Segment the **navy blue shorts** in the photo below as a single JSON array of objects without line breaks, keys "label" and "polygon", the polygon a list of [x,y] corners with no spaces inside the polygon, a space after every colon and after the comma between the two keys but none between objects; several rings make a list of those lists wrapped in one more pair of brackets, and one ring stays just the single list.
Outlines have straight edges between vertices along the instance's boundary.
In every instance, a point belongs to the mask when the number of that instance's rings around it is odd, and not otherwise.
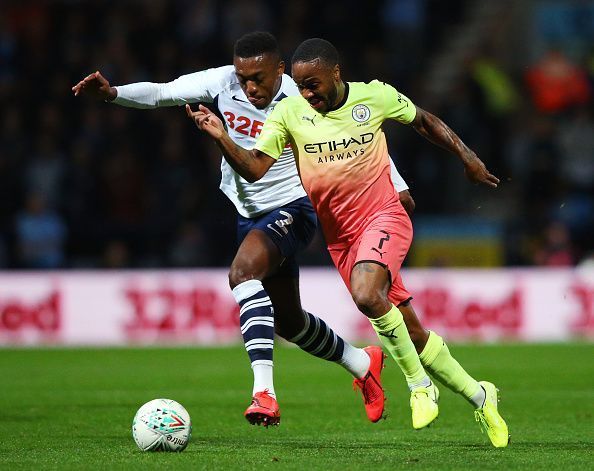
[{"label": "navy blue shorts", "polygon": [[250,230],[257,229],[266,233],[279,249],[285,259],[278,271],[275,275],[298,277],[299,269],[295,257],[296,253],[308,246],[315,234],[317,223],[317,217],[308,197],[303,197],[256,218],[248,218],[238,215],[237,231],[238,243],[240,245]]}]

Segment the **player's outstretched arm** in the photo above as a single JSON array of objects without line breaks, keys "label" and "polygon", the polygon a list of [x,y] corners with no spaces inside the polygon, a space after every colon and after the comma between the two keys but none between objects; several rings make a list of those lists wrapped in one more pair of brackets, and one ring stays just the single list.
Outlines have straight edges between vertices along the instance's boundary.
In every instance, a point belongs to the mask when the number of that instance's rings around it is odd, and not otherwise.
[{"label": "player's outstretched arm", "polygon": [[430,113],[417,107],[416,115],[411,124],[417,132],[431,142],[457,155],[461,160],[465,167],[465,173],[469,180],[475,183],[481,183],[491,187],[496,188],[500,180],[489,172],[484,164],[472,150],[468,148],[455,132],[445,124],[442,120]]},{"label": "player's outstretched arm", "polygon": [[111,101],[121,106],[140,109],[151,109],[163,107],[184,105],[188,103],[203,102],[212,102],[214,90],[220,88],[220,83],[228,72],[227,67],[220,68],[183,75],[172,81],[164,83],[142,82],[131,83],[114,87],[97,71],[87,76],[72,88],[75,96],[86,94],[92,97],[107,101]]},{"label": "player's outstretched arm", "polygon": [[84,78],[74,86],[72,87],[75,97],[84,94],[100,100],[113,101],[117,96],[117,91],[115,87],[111,87],[109,81],[98,71],[90,74]]},{"label": "player's outstretched arm", "polygon": [[263,177],[270,167],[274,164],[275,160],[266,154],[255,149],[251,150],[247,150],[234,143],[226,131],[223,124],[215,114],[203,105],[199,105],[198,111],[193,111],[189,105],[186,105],[186,111],[189,118],[193,120],[197,127],[208,134],[214,139],[227,161],[236,172],[251,184]]}]

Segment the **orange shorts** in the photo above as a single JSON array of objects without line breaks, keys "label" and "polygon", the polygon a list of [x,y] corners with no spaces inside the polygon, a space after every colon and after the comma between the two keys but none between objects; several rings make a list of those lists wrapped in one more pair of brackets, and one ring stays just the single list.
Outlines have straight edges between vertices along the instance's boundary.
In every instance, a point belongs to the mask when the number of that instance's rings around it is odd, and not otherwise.
[{"label": "orange shorts", "polygon": [[388,294],[389,300],[396,306],[411,299],[411,295],[405,288],[400,275],[400,269],[412,242],[413,230],[411,221],[401,204],[398,204],[395,210],[383,212],[369,222],[349,247],[329,246],[328,249],[333,261],[349,291],[351,290],[350,281],[352,271],[357,262],[372,261],[388,268],[391,284]]}]

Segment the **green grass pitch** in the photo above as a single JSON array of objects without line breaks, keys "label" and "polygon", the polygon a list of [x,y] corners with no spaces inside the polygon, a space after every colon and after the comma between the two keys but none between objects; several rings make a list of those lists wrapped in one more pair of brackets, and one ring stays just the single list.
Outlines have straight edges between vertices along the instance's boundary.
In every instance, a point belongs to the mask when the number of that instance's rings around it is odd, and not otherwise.
[{"label": "green grass pitch", "polygon": [[[242,416],[251,394],[251,372],[244,348],[110,349],[82,349],[0,350],[0,394],[2,409],[0,416],[0,469],[270,469],[321,470],[368,469],[592,469],[594,442],[594,344],[545,345],[455,346],[451,349],[463,365],[479,379],[491,379],[501,390],[501,411],[508,422],[513,440],[507,449],[493,449],[474,421],[472,408],[460,398],[441,387],[440,415],[433,427],[417,432],[411,428],[407,392],[402,375],[390,360],[383,375],[388,397],[388,419],[373,425],[365,419],[361,398],[352,391],[349,375],[338,366],[311,357],[294,348],[277,348],[275,352],[276,376],[275,383],[283,419],[279,428],[260,428],[249,425]],[[144,453],[137,449],[131,436],[131,422],[137,408],[145,402],[158,397],[172,398],[184,404],[193,420],[193,439],[183,453]]]}]

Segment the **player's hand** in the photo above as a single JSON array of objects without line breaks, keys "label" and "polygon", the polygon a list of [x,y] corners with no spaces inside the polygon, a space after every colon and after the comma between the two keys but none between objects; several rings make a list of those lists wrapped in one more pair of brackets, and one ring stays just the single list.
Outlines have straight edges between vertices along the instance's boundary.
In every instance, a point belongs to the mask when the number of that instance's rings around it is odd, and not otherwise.
[{"label": "player's hand", "polygon": [[110,101],[117,97],[117,92],[114,87],[111,87],[109,82],[98,70],[82,79],[79,83],[72,87],[75,97],[81,94],[85,94],[97,99]]},{"label": "player's hand", "polygon": [[189,118],[193,120],[197,127],[208,134],[215,139],[220,139],[225,132],[224,126],[220,119],[210,110],[206,107],[200,104],[198,111],[193,111],[190,106],[191,105],[186,104],[186,112]]},{"label": "player's hand", "polygon": [[484,163],[474,154],[470,159],[465,162],[465,174],[470,181],[477,184],[484,184],[493,188],[497,187],[500,180],[488,171]]}]

